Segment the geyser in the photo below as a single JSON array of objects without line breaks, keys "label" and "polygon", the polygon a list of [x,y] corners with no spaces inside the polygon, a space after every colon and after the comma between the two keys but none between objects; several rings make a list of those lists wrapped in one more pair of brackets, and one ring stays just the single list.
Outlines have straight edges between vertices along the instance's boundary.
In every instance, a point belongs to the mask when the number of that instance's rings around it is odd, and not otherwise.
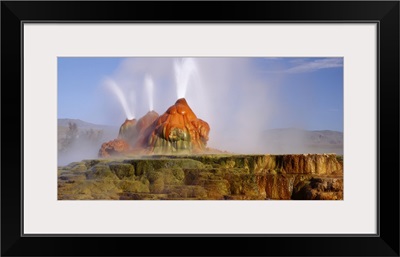
[{"label": "geyser", "polygon": [[125,141],[132,147],[140,148],[144,148],[142,143],[138,143],[138,141],[142,142],[143,140],[143,132],[160,116],[154,111],[149,111],[149,112],[138,120],[134,119],[130,120],[126,119],[125,122],[121,125],[118,136],[118,139],[121,139]]},{"label": "geyser", "polygon": [[146,75],[144,81],[144,82],[146,89],[148,97],[149,109],[149,111],[153,111],[154,109],[153,99],[154,85],[153,79],[148,75]]},{"label": "geyser", "polygon": [[[130,120],[128,119],[121,125],[118,137],[118,139],[103,144],[99,152],[99,157],[107,157],[111,155],[130,154],[168,154],[191,153],[199,153],[208,151],[207,146],[208,137],[210,129],[208,123],[198,118],[192,110],[184,98],[179,98],[163,115],[159,116],[155,111],[151,111],[137,121],[134,119]],[[119,149],[113,149],[114,144]],[[125,152],[120,150],[125,146]]]},{"label": "geyser", "polygon": [[136,137],[131,139],[132,142],[134,142],[134,148],[140,151],[147,148],[146,137],[146,130],[148,130],[159,116],[157,112],[153,111],[149,111],[146,115],[139,119],[136,125],[136,133],[137,131]]},{"label": "geyser", "polygon": [[130,141],[130,139],[135,137],[137,133],[136,132],[136,126],[137,120],[135,119],[126,119],[124,123],[121,126],[119,130],[118,139],[120,139],[124,140],[128,142]]},{"label": "geyser", "polygon": [[183,59],[178,59],[174,61],[174,67],[175,77],[177,89],[177,97],[178,99],[186,97],[186,93],[188,85],[193,74],[197,72],[197,67],[195,62],[193,58],[181,58]]},{"label": "geyser", "polygon": [[149,150],[153,153],[189,153],[194,152],[196,153],[205,151],[210,128],[207,122],[197,118],[197,117],[189,106],[184,98],[180,98],[161,116],[157,119],[147,131],[148,145]]},{"label": "geyser", "polygon": [[107,79],[105,82],[109,89],[115,94],[125,113],[127,119],[134,119],[134,115],[129,108],[129,107],[124,94],[115,81],[111,80],[112,79]]},{"label": "geyser", "polygon": [[[186,91],[192,77],[198,73],[196,64],[193,58],[181,58],[174,61],[174,68],[176,83],[178,100],[173,105],[169,107],[165,113],[160,116],[153,110],[154,106],[153,98],[154,90],[154,83],[152,77],[146,73],[144,80],[144,84],[148,99],[149,107],[149,112],[137,121],[134,117],[133,113],[129,110],[127,101],[117,84],[112,80],[107,80],[108,85],[118,98],[126,114],[127,118],[121,125],[117,139],[103,144],[99,152],[99,157],[104,157],[115,154],[151,154],[155,153],[160,154],[199,153],[208,151],[207,144],[210,128],[208,123],[198,118],[188,104],[185,98]],[[119,149],[112,149],[115,145]]]}]

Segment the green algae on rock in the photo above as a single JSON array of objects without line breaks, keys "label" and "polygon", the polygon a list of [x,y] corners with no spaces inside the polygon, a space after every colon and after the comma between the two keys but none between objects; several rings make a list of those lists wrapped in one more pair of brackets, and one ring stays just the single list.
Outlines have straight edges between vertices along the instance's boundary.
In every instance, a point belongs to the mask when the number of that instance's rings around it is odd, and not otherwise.
[{"label": "green algae on rock", "polygon": [[181,154],[200,153],[208,151],[207,146],[208,136],[210,129],[208,123],[198,118],[192,110],[185,99],[181,98],[176,101],[174,105],[170,106],[165,113],[160,116],[155,112],[151,111],[138,120],[134,119],[126,119],[119,129],[118,139],[103,143],[98,154],[99,157],[106,157],[124,154],[134,153],[138,154]]},{"label": "green algae on rock", "polygon": [[334,154],[265,155],[245,155],[213,154],[199,155],[169,155],[137,156],[133,158],[88,160],[72,163],[66,166],[58,168],[58,199],[79,200],[109,199],[132,200],[263,200],[343,200],[343,162]]}]

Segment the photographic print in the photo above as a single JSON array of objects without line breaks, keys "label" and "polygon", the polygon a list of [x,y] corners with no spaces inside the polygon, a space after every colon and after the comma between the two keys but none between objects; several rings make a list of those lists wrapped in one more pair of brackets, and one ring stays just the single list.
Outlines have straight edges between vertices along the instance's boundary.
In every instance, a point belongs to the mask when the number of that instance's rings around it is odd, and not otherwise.
[{"label": "photographic print", "polygon": [[58,127],[58,200],[343,200],[343,57],[335,57],[58,57],[58,97],[57,101]]},{"label": "photographic print", "polygon": [[[228,247],[212,247],[214,255],[270,255],[303,256],[398,255],[398,190],[396,186],[398,163],[392,140],[398,132],[393,112],[398,106],[398,58],[398,4],[383,2],[244,2],[239,4],[153,3],[124,1],[103,3],[81,2],[2,3],[2,42],[6,51],[1,55],[8,65],[2,65],[3,95],[8,99],[3,129],[4,140],[13,139],[6,146],[20,145],[20,151],[3,151],[2,187],[4,192],[2,199],[2,256],[128,255],[132,252],[131,245],[122,243],[133,238],[142,242],[158,240],[162,243],[169,238],[237,238],[252,240],[252,248],[242,243]],[[183,247],[153,247],[134,251],[138,255],[185,255]],[[193,254],[208,255],[210,247],[199,247]],[[162,8],[170,16],[158,15],[148,11]],[[189,16],[183,9],[197,11]],[[314,247],[303,247],[305,240]],[[329,243],[345,247],[326,247]],[[281,248],[282,243],[293,246]]]}]

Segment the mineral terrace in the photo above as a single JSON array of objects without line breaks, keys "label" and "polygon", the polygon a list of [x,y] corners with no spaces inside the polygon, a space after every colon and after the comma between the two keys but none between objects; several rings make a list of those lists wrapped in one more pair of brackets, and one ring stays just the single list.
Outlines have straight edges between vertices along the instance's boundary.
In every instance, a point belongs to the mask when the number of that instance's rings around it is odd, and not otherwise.
[{"label": "mineral terrace", "polygon": [[334,154],[265,155],[201,154],[189,155],[150,155],[126,157],[116,157],[81,161],[72,163],[58,169],[58,200],[65,200],[79,199],[84,200],[99,199],[122,200],[343,200],[343,158]]}]

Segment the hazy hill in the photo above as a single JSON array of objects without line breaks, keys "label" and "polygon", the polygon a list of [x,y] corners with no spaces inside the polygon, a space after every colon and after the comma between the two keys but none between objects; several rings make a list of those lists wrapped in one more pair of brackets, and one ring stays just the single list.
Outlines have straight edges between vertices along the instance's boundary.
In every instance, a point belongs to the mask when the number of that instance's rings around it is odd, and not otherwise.
[{"label": "hazy hill", "polygon": [[343,153],[343,132],[329,130],[311,131],[294,128],[286,128],[284,129],[273,129],[265,131],[262,136],[261,141],[267,148],[266,150],[270,153],[274,154],[293,153],[334,153],[342,155]]},{"label": "hazy hill", "polygon": [[[97,154],[100,148],[102,143],[115,139],[118,135],[119,127],[110,126],[95,124],[76,119],[58,119],[58,164],[61,165],[67,164],[74,161],[79,161],[85,158],[97,158]],[[74,126],[70,126],[70,124],[75,124]]]},{"label": "hazy hill", "polygon": [[265,137],[271,137],[277,139],[286,139],[284,138],[290,139],[297,136],[302,137],[306,139],[308,143],[313,144],[343,144],[343,132],[334,131],[330,130],[321,130],[311,131],[294,128],[285,128],[283,129],[273,129],[265,131]]},{"label": "hazy hill", "polygon": [[91,129],[89,128],[96,129],[114,129],[118,127],[114,126],[111,126],[95,124],[80,120],[81,119],[58,119],[58,126],[64,127],[68,127],[70,122],[77,124],[78,128],[83,129]]}]

